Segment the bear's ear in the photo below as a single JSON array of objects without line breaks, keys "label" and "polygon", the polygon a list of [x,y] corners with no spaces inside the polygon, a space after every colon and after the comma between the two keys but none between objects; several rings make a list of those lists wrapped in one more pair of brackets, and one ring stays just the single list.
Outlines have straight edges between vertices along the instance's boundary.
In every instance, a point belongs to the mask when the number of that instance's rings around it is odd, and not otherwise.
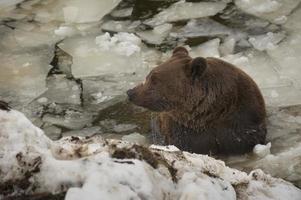
[{"label": "bear's ear", "polygon": [[194,58],[189,65],[189,74],[192,79],[193,83],[196,79],[200,78],[206,69],[207,67],[207,62],[205,58],[201,57],[196,57],[198,58]]},{"label": "bear's ear", "polygon": [[177,47],[173,50],[173,56],[179,54],[183,55],[187,55],[190,53],[188,51],[185,47],[179,46]]}]

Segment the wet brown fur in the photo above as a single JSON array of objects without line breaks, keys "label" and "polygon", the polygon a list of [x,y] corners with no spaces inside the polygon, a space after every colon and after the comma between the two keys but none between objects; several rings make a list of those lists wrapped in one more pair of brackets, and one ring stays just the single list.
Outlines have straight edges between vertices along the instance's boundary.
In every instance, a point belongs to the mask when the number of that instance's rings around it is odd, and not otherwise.
[{"label": "wet brown fur", "polygon": [[159,133],[153,134],[163,134],[166,144],[173,144],[184,150],[197,153],[216,154],[239,154],[251,151],[254,145],[265,142],[266,131],[265,124],[266,112],[263,98],[255,82],[244,72],[231,64],[216,58],[199,58],[198,64],[207,66],[197,68],[198,72],[194,72],[193,62],[197,59],[192,59],[188,54],[187,50],[181,47],[175,49],[172,57],[164,63],[153,69],[147,77],[145,83],[138,86],[129,92],[130,100],[135,104],[160,112],[156,125],[159,126]]}]

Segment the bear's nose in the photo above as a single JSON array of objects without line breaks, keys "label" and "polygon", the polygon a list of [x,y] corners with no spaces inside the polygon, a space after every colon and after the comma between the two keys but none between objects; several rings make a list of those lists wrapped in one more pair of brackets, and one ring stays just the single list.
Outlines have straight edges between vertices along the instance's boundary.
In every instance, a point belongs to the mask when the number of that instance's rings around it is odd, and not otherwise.
[{"label": "bear's nose", "polygon": [[127,92],[128,98],[131,102],[132,99],[133,101],[134,91],[133,89],[129,89]]}]

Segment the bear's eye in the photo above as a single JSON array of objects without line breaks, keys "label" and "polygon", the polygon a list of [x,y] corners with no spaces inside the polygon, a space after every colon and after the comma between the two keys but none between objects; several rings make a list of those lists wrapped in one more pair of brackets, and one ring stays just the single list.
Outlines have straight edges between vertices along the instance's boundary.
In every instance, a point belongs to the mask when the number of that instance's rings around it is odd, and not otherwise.
[{"label": "bear's eye", "polygon": [[151,76],[150,79],[152,84],[157,84],[159,80],[158,79],[156,76]]}]

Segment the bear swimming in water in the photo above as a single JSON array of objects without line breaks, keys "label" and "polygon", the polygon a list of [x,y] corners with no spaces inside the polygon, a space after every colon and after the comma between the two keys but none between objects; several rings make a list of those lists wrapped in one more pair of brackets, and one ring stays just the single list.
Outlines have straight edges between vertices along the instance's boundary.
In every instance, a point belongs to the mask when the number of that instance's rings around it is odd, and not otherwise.
[{"label": "bear swimming in water", "polygon": [[171,144],[176,146],[182,150],[197,153],[216,155],[229,155],[246,153],[251,151],[256,144],[264,144],[266,136],[266,115],[264,99],[256,83],[243,71],[231,64],[216,58],[202,58],[204,57],[191,58],[187,50],[183,47],[178,47],[174,49],[172,57],[165,62],[154,68],[147,76],[145,82],[132,89],[127,91],[129,100],[135,104],[160,113],[156,122],[159,130],[154,134],[162,134],[165,144]]}]

